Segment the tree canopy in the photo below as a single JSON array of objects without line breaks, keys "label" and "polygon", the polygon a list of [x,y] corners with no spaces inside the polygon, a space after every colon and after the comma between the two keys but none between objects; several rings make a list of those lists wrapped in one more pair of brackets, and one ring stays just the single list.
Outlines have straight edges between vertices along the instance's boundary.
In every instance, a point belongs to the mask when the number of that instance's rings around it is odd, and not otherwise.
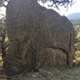
[{"label": "tree canopy", "polygon": [[50,1],[51,2],[52,1],[52,3],[53,4],[48,6],[54,7],[55,6],[58,10],[59,8],[59,6],[64,6],[66,9],[68,6],[68,5],[72,6],[74,2],[74,0],[40,0],[38,0],[44,2],[42,3],[47,3],[45,2]]},{"label": "tree canopy", "polygon": [[[37,0],[35,1],[41,1],[43,3],[47,3],[45,2],[50,1],[51,2],[52,1],[52,4],[51,6],[50,4],[51,8],[54,4],[57,9],[59,5],[62,6],[67,7],[68,5],[72,5],[74,0]],[[8,0],[0,0],[0,6],[5,6],[5,4],[3,3],[10,1]]]}]

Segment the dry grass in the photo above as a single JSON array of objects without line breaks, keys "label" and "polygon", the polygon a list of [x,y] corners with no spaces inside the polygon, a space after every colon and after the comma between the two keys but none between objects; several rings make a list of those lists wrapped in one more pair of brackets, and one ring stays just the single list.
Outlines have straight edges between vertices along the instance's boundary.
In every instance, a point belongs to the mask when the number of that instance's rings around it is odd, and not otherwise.
[{"label": "dry grass", "polygon": [[37,73],[33,72],[28,73],[30,72],[26,73],[24,73],[20,75],[15,78],[9,80],[80,80],[80,66],[78,67],[74,67],[71,69],[67,69],[69,68],[65,69],[65,68],[57,69],[55,68],[46,70],[42,69],[39,69],[41,70]]},{"label": "dry grass", "polygon": [[[46,69],[40,69],[39,72],[35,73],[36,72],[26,72],[26,71],[23,73],[13,78],[9,79],[10,80],[80,80],[80,66],[76,66],[70,69],[68,68],[62,68],[58,69],[56,68],[48,69],[44,70]],[[75,59],[77,59],[77,61],[80,61],[80,58],[79,57]],[[0,77],[0,80],[7,80],[4,78],[1,79]],[[2,64],[4,63],[0,62],[0,66],[2,66]],[[2,59],[0,56],[0,61],[2,61]]]}]

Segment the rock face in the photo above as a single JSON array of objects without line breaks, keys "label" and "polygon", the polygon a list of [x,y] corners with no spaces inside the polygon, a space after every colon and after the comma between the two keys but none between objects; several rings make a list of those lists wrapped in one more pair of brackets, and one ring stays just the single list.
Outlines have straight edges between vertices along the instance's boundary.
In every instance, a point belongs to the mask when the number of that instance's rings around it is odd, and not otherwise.
[{"label": "rock face", "polygon": [[6,19],[7,31],[10,42],[8,53],[6,57],[5,58],[4,62],[4,66],[7,75],[12,75],[18,73],[19,73],[23,70],[30,70],[35,68],[36,67],[40,68],[45,67],[51,67],[68,66],[66,65],[72,66],[72,62],[74,57],[74,39],[75,41],[74,34],[74,30],[73,26],[69,20],[65,17],[64,16],[60,16],[58,13],[53,10],[49,10],[45,8],[40,6],[37,2],[36,0],[10,0],[7,7]]}]

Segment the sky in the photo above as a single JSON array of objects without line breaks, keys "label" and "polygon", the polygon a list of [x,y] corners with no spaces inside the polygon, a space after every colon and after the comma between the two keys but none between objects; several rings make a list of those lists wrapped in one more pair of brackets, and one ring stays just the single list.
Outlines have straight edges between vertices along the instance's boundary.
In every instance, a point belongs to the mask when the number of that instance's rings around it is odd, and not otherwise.
[{"label": "sky", "polygon": [[61,13],[61,10],[60,13],[64,15],[64,14],[67,15],[78,12],[80,13],[80,0],[76,0],[76,1],[72,7],[68,7],[70,8],[66,11],[64,10],[63,9]]},{"label": "sky", "polygon": [[[60,10],[57,10],[53,8],[55,10],[62,15],[68,15],[73,13],[80,12],[80,0],[74,0],[76,1],[72,6],[71,8],[71,6],[67,9],[66,9],[62,7],[61,6]],[[46,6],[49,4],[51,3],[47,3],[43,5],[45,6],[49,9],[51,9]]]},{"label": "sky", "polygon": [[[64,9],[66,8],[61,7],[60,10],[56,10],[55,8],[55,10],[62,15],[68,15],[73,13],[80,12],[80,0],[74,0],[76,1],[73,6],[68,8],[68,10]],[[4,8],[0,9],[0,14],[3,14],[1,13],[5,14],[6,9],[3,7]],[[43,5],[45,6],[49,9],[47,6],[47,2],[46,4]],[[49,2],[49,4],[50,4],[50,3]]]}]

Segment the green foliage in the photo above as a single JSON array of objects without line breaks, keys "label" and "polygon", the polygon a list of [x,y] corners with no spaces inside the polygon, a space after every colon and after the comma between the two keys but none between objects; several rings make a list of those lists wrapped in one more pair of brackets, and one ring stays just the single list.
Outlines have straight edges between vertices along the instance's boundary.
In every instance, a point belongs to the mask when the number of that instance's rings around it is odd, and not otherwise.
[{"label": "green foliage", "polygon": [[6,56],[8,48],[9,41],[8,40],[6,29],[5,22],[4,23],[5,18],[4,16],[1,20],[0,18],[0,53],[2,57],[2,59]]},{"label": "green foliage", "polygon": [[75,28],[76,41],[76,45],[75,43],[76,50],[80,50],[80,25],[77,25]]},{"label": "green foliage", "polygon": [[77,62],[80,62],[80,25],[78,25],[74,27],[75,29],[75,33],[76,39],[75,48],[76,52],[75,50],[76,56],[75,57]]},{"label": "green foliage", "polygon": [[70,20],[73,24],[75,26],[80,25],[80,19],[75,19],[77,20]]}]

